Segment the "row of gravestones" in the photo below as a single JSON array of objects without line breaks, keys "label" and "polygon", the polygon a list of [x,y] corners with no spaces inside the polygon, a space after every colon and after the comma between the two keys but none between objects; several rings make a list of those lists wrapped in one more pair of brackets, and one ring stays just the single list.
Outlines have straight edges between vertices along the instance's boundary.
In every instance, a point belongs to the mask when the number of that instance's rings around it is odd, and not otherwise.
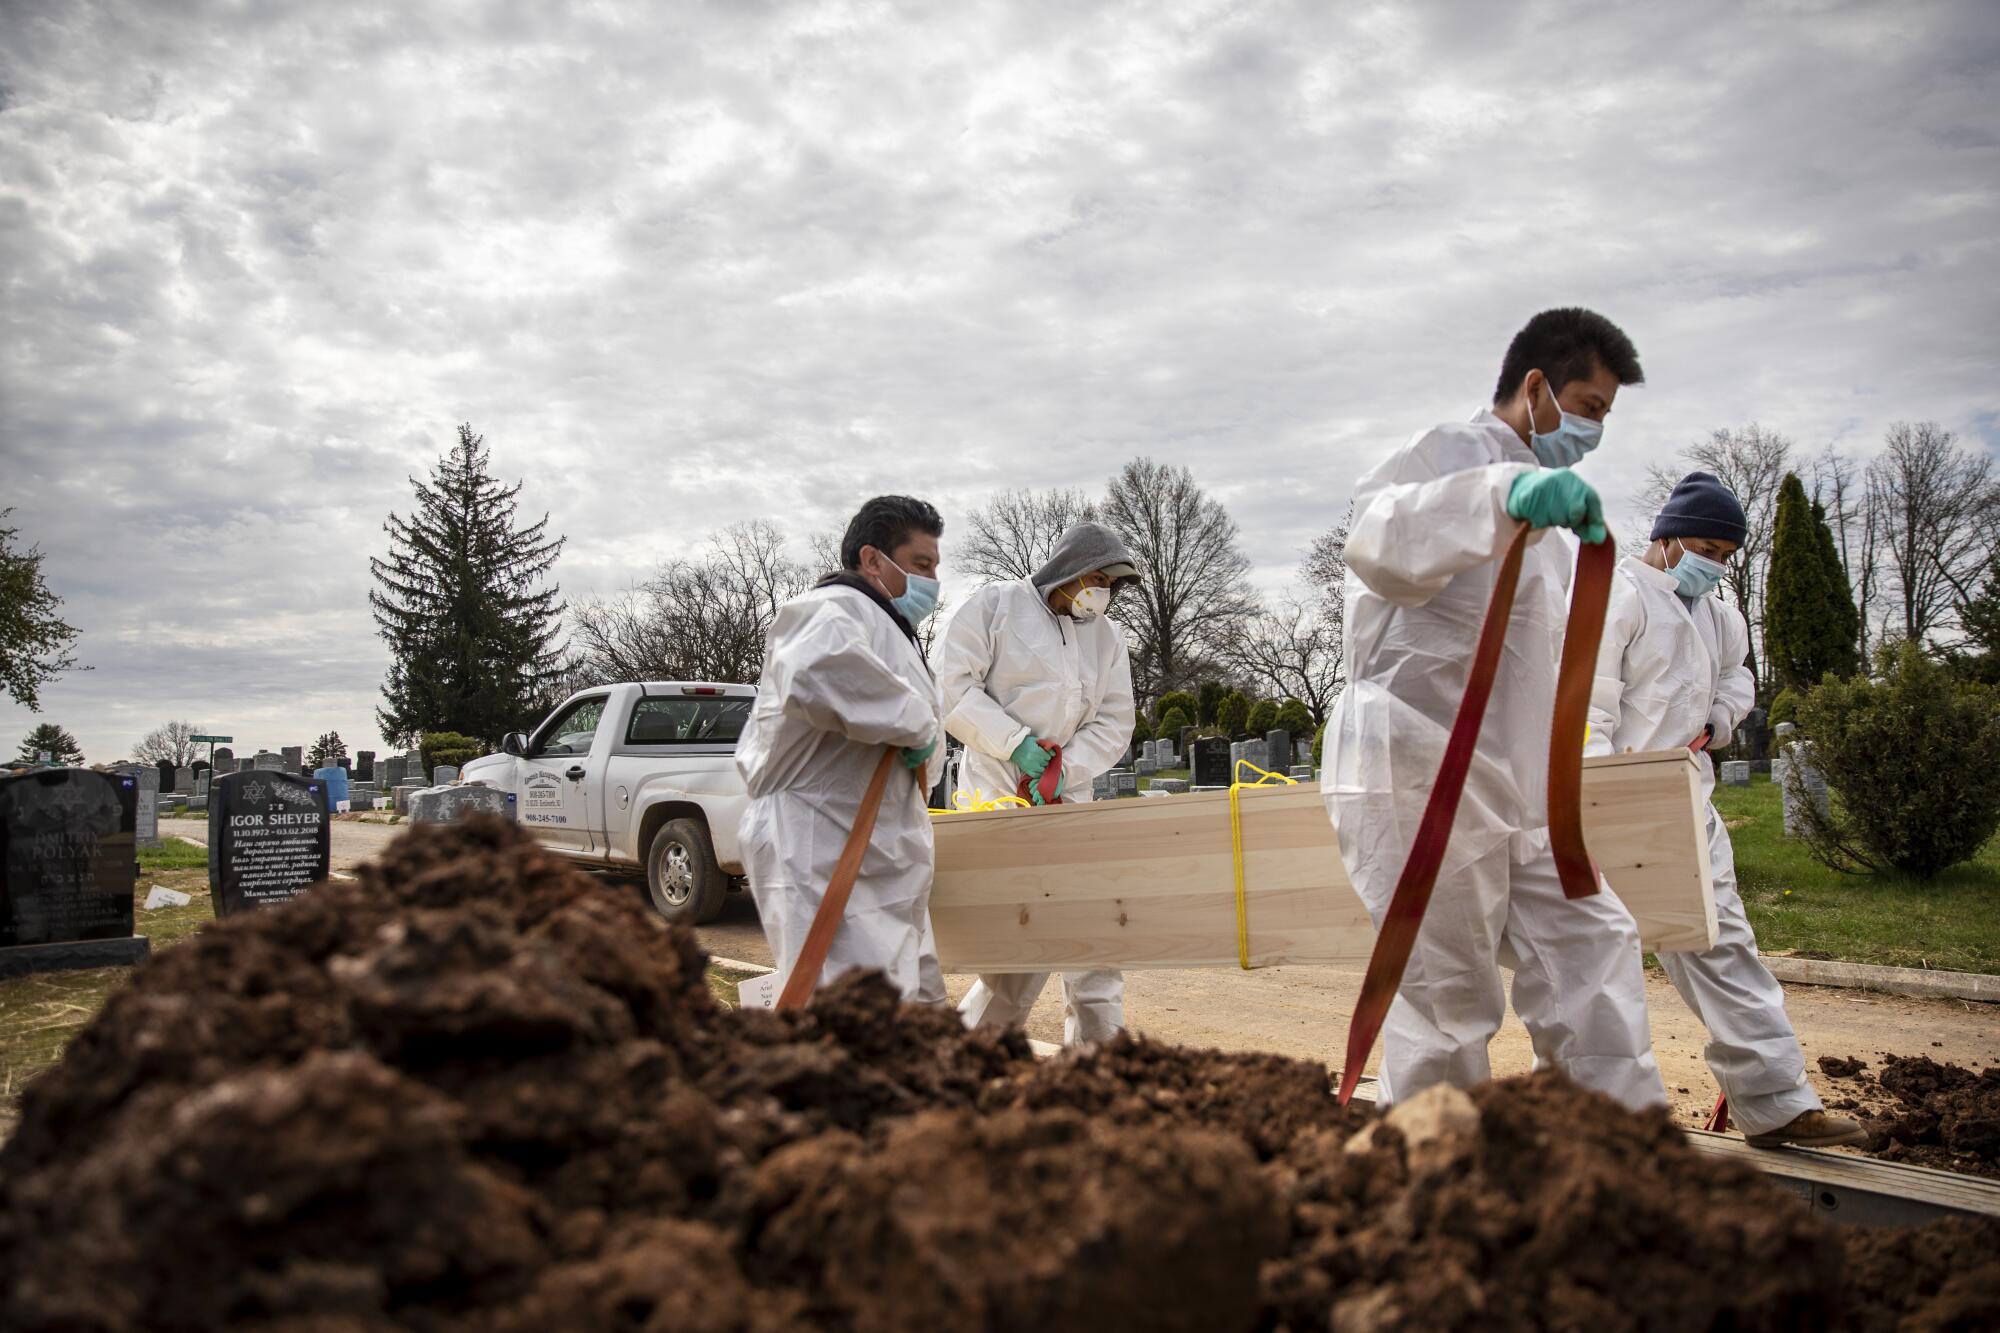
[{"label": "row of gravestones", "polygon": [[[132,964],[147,955],[150,941],[133,930],[143,794],[157,799],[157,770],[141,765],[138,771],[104,773],[80,768],[39,770],[0,779],[0,978],[47,970]],[[211,786],[207,813],[211,905],[217,916],[280,905],[329,875],[331,833],[323,782],[271,769],[220,775]],[[481,786],[451,786],[418,792],[410,813],[417,822],[450,822],[473,813],[511,814],[508,794]]]},{"label": "row of gravestones", "polygon": [[[263,751],[239,758],[230,747],[216,748],[212,765],[205,759],[178,767],[169,761],[158,761],[160,792],[190,793],[201,774],[258,771],[280,771],[304,777],[304,747],[289,746],[277,752]],[[346,771],[354,782],[380,782],[389,787],[400,785],[412,775],[422,775],[422,758],[416,753],[384,756],[378,766],[376,752],[363,750],[351,759],[343,755],[332,764]],[[439,784],[456,779],[457,768],[439,765],[439,770],[453,776],[436,780]]]}]

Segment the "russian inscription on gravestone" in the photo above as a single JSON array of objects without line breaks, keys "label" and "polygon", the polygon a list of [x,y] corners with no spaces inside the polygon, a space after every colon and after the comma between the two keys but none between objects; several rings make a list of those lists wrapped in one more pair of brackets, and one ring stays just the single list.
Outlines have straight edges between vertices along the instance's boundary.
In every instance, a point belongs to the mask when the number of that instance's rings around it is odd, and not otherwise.
[{"label": "russian inscription on gravestone", "polygon": [[69,767],[0,778],[0,977],[49,968],[102,966],[136,961],[146,953],[149,942],[133,935],[133,894],[136,880],[135,831],[138,778],[130,774],[107,774]]},{"label": "russian inscription on gravestone", "polygon": [[330,866],[330,831],[322,782],[269,769],[218,778],[209,801],[209,866],[213,905],[218,918],[237,911],[282,905],[308,886],[327,878]]}]

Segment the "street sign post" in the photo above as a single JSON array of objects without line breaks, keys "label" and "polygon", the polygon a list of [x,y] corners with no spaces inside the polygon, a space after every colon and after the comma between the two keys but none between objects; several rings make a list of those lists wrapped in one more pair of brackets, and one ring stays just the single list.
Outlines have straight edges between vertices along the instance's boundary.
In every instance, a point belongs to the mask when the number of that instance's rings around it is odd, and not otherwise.
[{"label": "street sign post", "polygon": [[208,743],[210,747],[209,764],[211,775],[214,769],[214,752],[216,744],[233,744],[233,736],[225,735],[202,735],[198,734],[190,737],[190,741],[194,743]]}]

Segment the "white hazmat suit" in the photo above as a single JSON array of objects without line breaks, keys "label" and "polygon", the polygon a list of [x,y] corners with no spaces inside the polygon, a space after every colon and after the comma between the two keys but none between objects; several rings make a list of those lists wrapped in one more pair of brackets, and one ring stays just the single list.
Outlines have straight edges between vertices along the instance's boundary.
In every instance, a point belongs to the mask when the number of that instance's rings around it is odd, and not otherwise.
[{"label": "white hazmat suit", "polygon": [[[1489,1077],[1488,1044],[1506,1012],[1499,964],[1514,967],[1513,1004],[1533,1039],[1537,1060],[1636,1109],[1665,1104],[1665,1092],[1651,1049],[1639,944],[1631,916],[1611,894],[1565,899],[1551,854],[1546,813],[1547,759],[1572,557],[1568,544],[1535,536],[1528,547],[1493,690],[1435,889],[1385,1026],[1381,1078],[1386,1099],[1405,1099],[1436,1083],[1470,1086]],[[1358,482],[1347,546],[1345,654],[1350,679],[1327,726],[1322,787],[1350,879],[1379,927],[1410,851],[1468,678],[1470,661],[1503,554],[1518,524],[1505,511],[1512,481],[1540,464],[1512,426],[1483,409],[1471,421],[1421,432]]]},{"label": "white hazmat suit", "polygon": [[751,796],[739,826],[748,879],[780,977],[789,974],[834,871],[884,747],[937,747],[915,777],[900,757],[895,761],[842,923],[833,938],[820,985],[853,968],[880,968],[906,999],[937,1003],[946,998],[927,911],[934,869],[933,833],[924,797],[943,765],[942,711],[935,683],[918,647],[885,607],[855,588],[836,584],[817,587],[782,606],[771,628],[755,706],[737,747],[736,761]]},{"label": "white hazmat suit", "polygon": [[[937,666],[948,728],[965,746],[960,785],[992,797],[1015,794],[1022,774],[1008,756],[1029,735],[1063,746],[1064,801],[1083,804],[1092,800],[1092,779],[1113,767],[1129,745],[1136,715],[1127,648],[1117,626],[1102,616],[1082,621],[1051,611],[1046,600],[1051,589],[1114,561],[1090,542],[1082,542],[1066,562],[1063,549],[1033,578],[982,587],[963,604],[943,634]],[[1105,1041],[1124,1027],[1122,973],[1113,970],[1063,972],[1066,1043]],[[959,1006],[969,1025],[999,1027],[1023,1023],[1050,976],[1046,973],[982,975]],[[1130,563],[1120,544],[1115,560]]]},{"label": "white hazmat suit", "polygon": [[[1712,747],[1723,747],[1754,704],[1754,679],[1745,664],[1750,643],[1742,613],[1716,596],[1682,599],[1674,576],[1627,556],[1618,565],[1593,685],[1587,755],[1682,748],[1706,727],[1713,727]],[[1767,1133],[1823,1105],[1806,1080],[1803,1053],[1785,1012],[1783,991],[1762,963],[1736,887],[1731,842],[1718,812],[1708,803],[1706,817],[1718,921],[1717,945],[1705,952],[1662,952],[1660,960],[1673,985],[1710,1032],[1704,1055],[1745,1134]],[[1712,793],[1716,774],[1707,750],[1698,755],[1705,795]]]}]

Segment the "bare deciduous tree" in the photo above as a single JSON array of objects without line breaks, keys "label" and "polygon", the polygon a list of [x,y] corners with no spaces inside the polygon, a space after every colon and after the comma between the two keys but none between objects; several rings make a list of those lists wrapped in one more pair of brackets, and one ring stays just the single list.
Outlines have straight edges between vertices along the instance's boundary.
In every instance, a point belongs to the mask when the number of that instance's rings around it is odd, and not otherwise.
[{"label": "bare deciduous tree", "polygon": [[1881,550],[1879,518],[1864,465],[1829,446],[1810,462],[1813,500],[1823,507],[1860,616],[1859,657],[1864,664],[1870,660],[1871,631],[1881,590]]},{"label": "bare deciduous tree", "polygon": [[1272,697],[1300,699],[1311,712],[1315,725],[1323,724],[1344,683],[1342,628],[1337,617],[1329,617],[1323,604],[1314,598],[1288,593],[1273,607],[1264,607],[1246,619],[1230,647],[1230,663]]},{"label": "bare deciduous tree", "polygon": [[1168,690],[1193,687],[1206,666],[1229,659],[1229,644],[1258,605],[1244,578],[1250,565],[1237,546],[1237,527],[1219,502],[1207,496],[1187,468],[1164,465],[1142,457],[1129,462],[1110,482],[1100,519],[1119,534],[1133,553],[1143,583],[1118,595],[1114,611],[1131,634],[1134,683],[1140,698],[1153,698]]},{"label": "bare deciduous tree", "polygon": [[752,683],[760,676],[767,632],[781,604],[811,586],[811,572],[785,554],[783,536],[774,525],[761,521],[731,526],[713,535],[700,558],[667,561],[646,581],[616,597],[580,603],[574,614],[580,674],[599,681],[681,679]]},{"label": "bare deciduous tree", "polygon": [[1023,490],[1004,491],[968,517],[969,536],[954,545],[953,560],[959,568],[986,583],[1026,578],[1047,563],[1061,534],[1077,521],[1098,519],[1098,506],[1081,490],[1058,489],[1042,492]]},{"label": "bare deciduous tree", "polygon": [[148,733],[132,748],[133,759],[150,763],[169,761],[177,768],[190,766],[204,751],[204,747],[193,741],[192,737],[205,732],[205,726],[184,721],[171,721]]},{"label": "bare deciduous tree", "polygon": [[1989,458],[1960,448],[1954,434],[1934,422],[1896,423],[1885,437],[1885,451],[1870,465],[1869,476],[1874,503],[1880,507],[1881,540],[1894,567],[1901,635],[1917,643],[1926,643],[1936,631],[1952,623],[1956,610],[1975,596],[1991,555],[1996,509],[2000,504]]},{"label": "bare deciduous tree", "polygon": [[1708,439],[1683,448],[1673,466],[1649,465],[1647,485],[1641,491],[1637,511],[1647,529],[1680,477],[1693,470],[1709,471],[1734,493],[1746,513],[1747,535],[1737,557],[1729,562],[1723,583],[1750,626],[1752,643],[1749,665],[1760,683],[1764,680],[1764,589],[1768,570],[1778,490],[1791,467],[1792,441],[1753,422],[1741,428],[1715,430]]}]

